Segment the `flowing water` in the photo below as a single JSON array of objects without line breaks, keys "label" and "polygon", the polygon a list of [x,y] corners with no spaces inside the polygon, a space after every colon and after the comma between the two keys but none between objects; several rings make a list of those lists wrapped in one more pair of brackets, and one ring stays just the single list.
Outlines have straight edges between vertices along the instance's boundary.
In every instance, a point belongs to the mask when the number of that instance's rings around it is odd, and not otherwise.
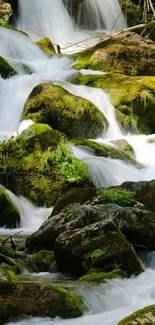
[{"label": "flowing water", "polygon": [[[72,69],[72,61],[66,57],[50,57],[43,53],[27,36],[22,33],[0,27],[0,56],[6,57],[20,74],[4,80],[0,77],[0,141],[13,135],[17,136],[34,121],[23,121],[22,117],[25,101],[34,87],[41,82],[53,82],[60,85],[74,95],[83,97],[93,102],[105,116],[110,126],[105,135],[95,141],[110,145],[112,140],[125,139],[134,148],[136,160],[142,164],[142,168],[138,168],[123,161],[109,158],[95,157],[93,151],[82,147],[74,149],[75,155],[87,163],[90,175],[97,187],[115,185],[127,180],[137,181],[142,180],[149,180],[155,178],[155,142],[149,140],[155,139],[155,135],[146,136],[135,133],[134,135],[126,134],[121,128],[116,120],[114,108],[111,104],[107,95],[100,89],[73,85],[67,81],[71,75],[76,72]],[[17,21],[17,27],[27,32],[34,40],[46,35],[61,47],[68,43],[76,42],[90,36],[93,30],[118,30],[124,28],[126,25],[117,0],[103,0],[85,0],[78,10],[78,17],[75,21],[66,8],[68,1],[56,0],[19,0],[19,15]],[[53,320],[37,318],[17,322],[18,325],[31,325],[35,324],[44,325],[70,325],[116,325],[120,319],[141,307],[155,303],[154,267],[155,263],[154,253],[150,253],[145,260],[146,271],[138,277],[122,280],[116,279],[110,281],[103,285],[91,285],[81,284],[75,291],[82,296],[87,312],[83,317],[73,320],[64,320],[57,318]],[[20,211],[21,221],[19,227],[26,233],[34,232],[51,213],[52,209],[37,208],[26,199],[22,197],[17,198],[12,192],[6,190],[11,199]],[[0,229],[0,234],[12,233],[16,230]],[[83,70],[83,74],[95,72]]]}]

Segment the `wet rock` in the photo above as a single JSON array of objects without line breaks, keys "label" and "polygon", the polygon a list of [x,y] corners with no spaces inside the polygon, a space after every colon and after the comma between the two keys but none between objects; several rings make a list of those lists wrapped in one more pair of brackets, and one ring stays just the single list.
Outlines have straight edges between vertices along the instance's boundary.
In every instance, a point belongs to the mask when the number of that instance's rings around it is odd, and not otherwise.
[{"label": "wet rock", "polygon": [[143,204],[144,204],[145,208],[150,211],[155,212],[155,200],[154,202],[155,194],[155,180],[151,180],[152,181],[129,182],[127,182],[123,183],[121,187],[128,189],[135,192],[135,199]]},{"label": "wet rock", "polygon": [[90,48],[79,54],[77,54],[75,68],[79,70],[84,69],[100,70],[105,72],[112,71],[118,72],[123,74],[136,76],[137,75],[148,75],[152,76],[155,75],[155,47],[154,43],[149,40],[142,37],[135,33],[127,32],[122,32],[121,34],[107,37],[106,35],[104,41]]},{"label": "wet rock", "polygon": [[98,109],[97,107],[87,100],[73,95],[69,93],[65,90],[59,86],[54,85],[50,84],[40,84],[34,88],[29,97],[25,105],[24,118],[29,118],[38,123],[46,123],[50,125],[54,130],[58,130],[64,133],[70,138],[96,138],[102,135],[106,130],[108,125],[106,119]]},{"label": "wet rock", "polygon": [[5,58],[1,57],[0,58],[0,76],[4,79],[5,79],[17,74],[16,70],[15,70]]},{"label": "wet rock", "polygon": [[64,289],[50,286],[30,283],[10,283],[0,282],[0,318],[4,323],[6,322],[18,320],[31,317],[49,317],[53,318],[57,316],[64,318],[72,318],[77,317],[82,315],[83,311],[82,304],[80,298],[75,296],[70,292]]},{"label": "wet rock", "polygon": [[143,325],[145,324],[150,325],[154,325],[155,323],[155,305],[151,305],[153,306],[149,306],[142,309],[138,310],[118,323],[118,325]]},{"label": "wet rock", "polygon": [[11,16],[13,12],[12,8],[10,4],[1,0],[0,1],[0,19],[2,19],[6,22],[8,22],[10,17],[11,17]]},{"label": "wet rock", "polygon": [[46,54],[51,55],[55,54],[55,49],[50,39],[48,38],[44,38],[36,42],[36,43]]},{"label": "wet rock", "polygon": [[19,212],[11,200],[8,194],[1,188],[0,189],[0,226],[3,227],[5,226],[9,228],[15,228],[18,224],[20,220],[20,216]]},{"label": "wet rock", "polygon": [[29,236],[26,241],[26,246],[29,251],[37,251],[41,249],[48,249],[53,250],[54,245],[56,240],[59,235],[67,231],[73,232],[77,230],[101,221],[108,222],[112,220],[132,244],[137,248],[142,249],[144,246],[150,250],[155,249],[155,216],[152,212],[140,209],[133,207],[121,207],[117,205],[113,204],[99,204],[94,206],[90,205],[85,205],[71,211],[67,213],[63,212],[45,221],[38,231]]},{"label": "wet rock", "polygon": [[41,251],[30,256],[29,256],[27,260],[32,270],[32,271],[37,272],[50,272],[50,268],[55,259],[54,254],[54,252],[50,251],[43,250]]},{"label": "wet rock", "polygon": [[99,268],[105,271],[112,271],[117,267],[125,271],[129,274],[140,274],[143,270],[141,263],[136,254],[132,246],[123,235],[116,226],[113,222],[107,222],[101,221],[85,227],[81,229],[69,230],[60,234],[57,238],[55,243],[54,248],[58,269],[62,271],[69,272],[76,275],[81,275],[86,273],[92,268]]}]

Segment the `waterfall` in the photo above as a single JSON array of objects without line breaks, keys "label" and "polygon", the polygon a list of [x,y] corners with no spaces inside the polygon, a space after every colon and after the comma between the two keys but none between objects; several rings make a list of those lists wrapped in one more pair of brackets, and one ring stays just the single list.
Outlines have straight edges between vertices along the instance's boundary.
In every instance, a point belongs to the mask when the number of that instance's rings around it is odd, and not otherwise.
[{"label": "waterfall", "polygon": [[[9,196],[11,200],[18,210],[20,214],[20,218],[19,231],[23,229],[23,234],[29,234],[37,230],[46,219],[51,215],[53,208],[48,208],[44,207],[38,208],[25,198],[21,196],[19,197],[18,197],[9,190],[5,189],[6,192]],[[12,234],[17,232],[17,229],[13,229],[9,230],[9,229],[0,228],[0,234],[7,234],[11,233]]]},{"label": "waterfall", "polygon": [[114,32],[118,31],[127,27],[127,24],[123,14],[118,0],[85,0],[80,3],[79,8],[77,22],[78,20],[78,25],[81,26],[86,29],[91,30],[105,30]]}]

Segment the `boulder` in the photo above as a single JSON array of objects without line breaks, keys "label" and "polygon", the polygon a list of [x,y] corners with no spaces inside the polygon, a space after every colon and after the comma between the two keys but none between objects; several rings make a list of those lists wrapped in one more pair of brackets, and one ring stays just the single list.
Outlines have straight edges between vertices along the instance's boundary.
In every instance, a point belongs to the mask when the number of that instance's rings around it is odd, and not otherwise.
[{"label": "boulder", "polygon": [[116,278],[125,278],[126,276],[126,272],[124,272],[120,269],[116,269],[110,272],[103,272],[102,270],[98,269],[91,269],[86,275],[82,276],[79,280],[83,282],[89,282],[100,283],[104,283],[109,280]]},{"label": "boulder", "polygon": [[76,61],[74,68],[79,69],[77,70],[86,69],[99,70],[104,72],[113,71],[123,74],[136,76],[137,75],[148,75],[152,76],[155,75],[155,44],[151,40],[144,38],[139,35],[135,33],[127,32],[123,32],[120,34],[112,35],[103,37],[103,41],[99,43],[93,47],[86,50],[76,55],[75,59]]},{"label": "boulder", "polygon": [[2,19],[6,22],[8,22],[10,17],[11,17],[11,16],[13,12],[12,8],[10,4],[5,2],[5,1],[0,0],[0,19]]},{"label": "boulder", "polygon": [[37,272],[50,272],[50,268],[52,264],[53,263],[55,258],[54,256],[54,252],[50,251],[43,250],[28,257],[27,261],[30,266],[32,270],[32,271]]},{"label": "boulder", "polygon": [[107,127],[107,122],[105,118],[102,114],[97,107],[87,100],[73,95],[69,93],[65,90],[59,86],[51,84],[40,84],[34,88],[26,102],[25,107],[24,114],[24,118],[32,119],[34,122],[41,123],[46,123],[50,125],[54,130],[58,130],[64,133],[70,138],[96,138],[102,135],[106,131]]},{"label": "boulder", "polygon": [[128,189],[135,192],[135,196],[134,197],[135,199],[143,204],[147,210],[149,210],[155,213],[155,205],[154,201],[155,195],[155,180],[151,180],[151,181],[130,182],[126,182],[121,185],[122,188]]},{"label": "boulder", "polygon": [[82,315],[83,311],[82,304],[80,298],[75,296],[72,293],[65,289],[57,287],[53,287],[49,285],[43,285],[31,283],[20,283],[0,282],[0,318],[4,323],[21,319],[33,317],[49,317],[53,318],[57,316],[64,318],[72,318],[77,317]]},{"label": "boulder", "polygon": [[1,57],[0,58],[0,76],[4,79],[5,79],[17,74],[17,72],[10,64],[5,58]]},{"label": "boulder", "polygon": [[36,41],[36,43],[46,54],[51,55],[55,54],[55,49],[50,39],[46,37],[47,38],[44,38],[38,41]]},{"label": "boulder", "polygon": [[151,306],[146,307],[142,309],[138,310],[118,323],[118,325],[141,325],[145,324],[150,325],[155,325],[155,305],[151,305]]},{"label": "boulder", "polygon": [[135,132],[135,124],[139,132],[145,134],[155,133],[155,116],[154,112],[155,108],[155,76],[126,76],[121,74],[115,73],[108,73],[104,75],[95,75],[79,76],[73,80],[74,83],[87,85],[93,87],[98,87],[103,89],[110,97],[111,103],[114,105],[117,119],[126,132]]},{"label": "boulder", "polygon": [[70,188],[77,187],[93,186],[87,172],[87,166],[79,160],[75,158],[65,136],[61,132],[51,129],[50,126],[43,124],[33,124],[19,136],[19,137],[0,144],[0,183],[2,184],[13,192],[18,195],[22,195],[33,201],[36,205],[43,206],[52,206],[61,195]]},{"label": "boulder", "polygon": [[143,210],[133,207],[121,207],[117,205],[113,204],[99,204],[94,206],[90,205],[85,205],[68,212],[68,213],[63,212],[46,220],[42,225],[39,230],[34,233],[27,238],[26,242],[26,246],[29,251],[37,251],[41,249],[46,249],[53,250],[55,242],[58,236],[69,231],[71,233],[75,231],[96,223],[101,221],[106,222],[112,221],[116,224],[119,229],[136,248],[143,248],[143,245],[150,250],[155,250],[155,214],[149,211]]},{"label": "boulder", "polygon": [[140,261],[137,256],[131,244],[127,240],[124,236],[119,230],[114,223],[110,221],[108,222],[100,221],[85,227],[81,229],[69,230],[63,233],[58,236],[54,245],[54,250],[57,263],[59,270],[65,272],[69,272],[76,275],[82,275],[86,273],[93,268],[99,268],[107,272],[114,270],[116,268],[120,268],[129,274],[138,274],[142,272],[143,268]]}]

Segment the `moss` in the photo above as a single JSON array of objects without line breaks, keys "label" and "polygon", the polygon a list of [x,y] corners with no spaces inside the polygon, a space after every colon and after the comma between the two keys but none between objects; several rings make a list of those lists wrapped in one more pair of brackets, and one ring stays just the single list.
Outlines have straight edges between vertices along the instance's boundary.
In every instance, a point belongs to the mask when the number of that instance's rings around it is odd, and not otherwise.
[{"label": "moss", "polygon": [[28,262],[30,265],[33,271],[40,272],[48,272],[50,271],[50,267],[53,262],[55,258],[54,256],[54,252],[50,251],[43,250],[39,252],[32,255],[28,257]]},{"label": "moss", "polygon": [[0,281],[12,281],[10,282],[16,281],[17,278],[15,274],[16,273],[16,269],[13,267],[9,265],[2,265],[4,266],[0,266]]},{"label": "moss", "polygon": [[101,135],[106,131],[107,127],[107,122],[105,118],[97,108],[97,107],[92,104],[88,100],[72,95],[62,88],[58,86],[50,84],[43,84],[36,86],[30,95],[25,105],[24,118],[29,118],[38,123],[47,123],[54,129],[58,130],[62,132],[71,138],[75,137],[90,138],[95,138]]},{"label": "moss", "polygon": [[90,140],[82,139],[76,139],[78,140],[73,140],[72,142],[74,145],[82,147],[82,146],[90,148],[94,150],[94,153],[96,156],[107,157],[105,158],[110,157],[114,159],[119,159],[138,166],[138,165],[135,159],[131,157],[128,153],[120,149],[114,148],[113,146],[109,146],[105,144],[100,144]]},{"label": "moss", "polygon": [[83,309],[81,299],[70,292],[62,288],[36,284],[32,283],[8,283],[0,282],[0,313],[1,325],[6,322],[18,320],[31,317],[49,317],[53,318],[57,316],[64,318],[72,318],[77,317],[82,315]]},{"label": "moss", "polygon": [[5,191],[6,190],[0,189],[0,225],[1,227],[6,226],[10,228],[12,227],[16,227],[20,220],[20,216],[19,212],[15,206],[14,205],[9,196]]},{"label": "moss", "polygon": [[2,254],[12,258],[14,258],[16,254],[12,249],[13,248],[11,248],[7,246],[1,246],[1,242],[0,244],[0,254]]},{"label": "moss", "polygon": [[12,266],[16,266],[16,262],[11,258],[0,253],[0,264],[5,263]]},{"label": "moss", "polygon": [[2,57],[0,57],[0,76],[4,79],[9,78],[11,76],[16,75],[18,74],[16,70],[11,66],[7,60]]},{"label": "moss", "polygon": [[101,270],[92,269],[85,275],[78,280],[82,281],[93,282],[99,283],[103,283],[107,281],[108,280],[115,278],[122,278],[126,277],[126,273],[120,269],[116,269],[110,272],[104,272]]},{"label": "moss", "polygon": [[46,37],[47,38],[44,38],[36,42],[37,45],[47,54],[51,55],[55,54],[55,50],[53,45],[50,39]]},{"label": "moss", "polygon": [[[16,194],[22,195],[33,201],[35,204],[43,206],[43,205],[52,206],[60,195],[71,187],[76,186],[82,187],[89,186],[91,182],[87,174],[86,165],[74,158],[74,157],[68,146],[67,138],[61,132],[51,129],[49,126],[36,124],[38,125],[32,125],[15,140],[11,139],[8,141],[0,144],[0,159],[1,163],[0,168],[0,183],[11,190]],[[66,163],[71,166],[68,172],[64,173],[65,166]]]},{"label": "moss", "polygon": [[155,305],[151,305],[151,306],[146,307],[135,312],[118,323],[118,325],[142,325],[144,324],[151,325],[155,324]]},{"label": "moss", "polygon": [[119,121],[122,126],[125,130],[130,132],[135,131],[135,124],[132,122],[135,121],[139,132],[144,134],[155,133],[155,77],[144,76],[136,77],[131,77],[123,75],[111,73],[109,73],[102,76],[81,76],[75,79],[74,82],[80,84],[84,84],[90,86],[101,88],[109,94],[111,102],[115,106],[116,110],[116,114]]},{"label": "moss", "polygon": [[128,75],[155,75],[155,61],[154,63],[155,48],[153,43],[149,42],[138,35],[134,33],[123,33],[118,36],[110,36],[107,40],[107,37],[100,43],[78,54],[75,59],[76,61],[74,68],[79,70],[84,69],[88,69],[104,71],[104,72],[113,71]]}]

